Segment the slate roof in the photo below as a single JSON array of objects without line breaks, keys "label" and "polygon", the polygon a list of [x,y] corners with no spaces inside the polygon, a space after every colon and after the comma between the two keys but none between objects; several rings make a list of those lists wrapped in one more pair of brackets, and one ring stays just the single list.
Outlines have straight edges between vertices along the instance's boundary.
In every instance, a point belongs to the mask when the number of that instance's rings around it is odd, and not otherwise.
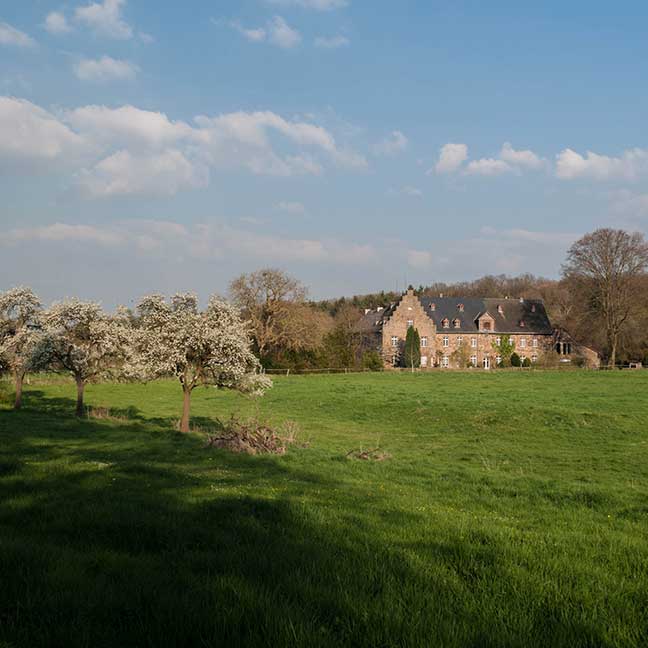
[{"label": "slate roof", "polygon": [[[435,322],[438,330],[443,330],[442,322],[446,317],[450,322],[450,330],[477,332],[478,328],[477,318],[486,313],[494,319],[494,332],[505,333],[526,333],[551,334],[553,330],[542,300],[527,300],[492,298],[430,297],[420,297],[419,299],[429,317]],[[453,321],[458,318],[461,322],[461,329],[454,329]],[[465,307],[462,313],[459,308],[460,303]],[[434,302],[435,310],[430,307]],[[503,312],[499,312],[498,305]]]},{"label": "slate roof", "polygon": [[[495,298],[451,297],[418,297],[427,315],[435,322],[438,332],[445,330],[456,332],[479,332],[477,318],[487,313],[494,319],[494,333],[520,333],[549,335],[554,332],[542,300],[527,300]],[[368,332],[381,332],[383,323],[392,315],[398,304],[393,304],[381,311],[372,310],[365,314],[359,324],[360,328]],[[444,329],[442,322],[447,318],[450,324],[449,329]],[[461,324],[460,328],[455,328],[453,323],[455,319],[459,319]],[[463,304],[463,311],[458,307]],[[435,303],[435,309],[430,308]],[[502,314],[498,311],[501,306]]]}]

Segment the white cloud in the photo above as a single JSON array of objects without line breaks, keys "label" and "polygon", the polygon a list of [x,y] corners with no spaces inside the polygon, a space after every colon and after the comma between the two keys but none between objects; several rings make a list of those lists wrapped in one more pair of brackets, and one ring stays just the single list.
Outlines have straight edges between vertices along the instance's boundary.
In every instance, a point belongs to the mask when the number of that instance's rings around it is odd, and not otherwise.
[{"label": "white cloud", "polygon": [[302,39],[300,33],[296,30],[290,27],[283,18],[279,16],[275,16],[268,24],[267,28],[268,40],[271,43],[283,49],[290,49],[298,45]]},{"label": "white cloud", "polygon": [[93,140],[119,147],[145,147],[158,148],[173,145],[182,140],[200,140],[200,134],[185,122],[179,121],[173,122],[163,113],[144,110],[128,105],[113,109],[105,106],[91,105],[71,110],[64,114],[64,119],[78,131]]},{"label": "white cloud", "polygon": [[99,59],[84,59],[75,64],[73,67],[75,74],[80,80],[97,82],[120,81],[131,81],[135,80],[139,70],[138,66],[128,61],[114,59],[108,56],[103,56]]},{"label": "white cloud", "polygon": [[348,6],[348,0],[267,0],[268,4],[279,6],[288,7],[292,6],[307,9],[311,9],[321,11],[327,11]]},{"label": "white cloud", "polygon": [[52,11],[47,16],[45,20],[44,27],[48,32],[54,35],[62,35],[71,31],[71,27],[68,23],[64,14],[57,11]]},{"label": "white cloud", "polygon": [[451,173],[459,169],[468,156],[468,150],[467,145],[460,143],[446,143],[440,150],[439,159],[434,168],[436,172],[442,174]]},{"label": "white cloud", "polygon": [[77,21],[92,29],[97,33],[104,36],[120,40],[126,40],[133,37],[133,29],[128,23],[123,20],[122,14],[122,10],[126,3],[126,0],[104,0],[103,2],[89,4],[89,5],[76,8],[74,16]]},{"label": "white cloud", "polygon": [[14,46],[26,48],[35,46],[37,42],[27,34],[17,29],[5,22],[0,22],[0,45]]},{"label": "white cloud", "polygon": [[27,166],[36,170],[45,164],[55,166],[62,162],[69,162],[71,158],[75,158],[86,148],[86,143],[81,136],[75,133],[59,120],[47,111],[26,100],[0,96],[0,169],[4,162],[12,167],[16,165]]},{"label": "white cloud", "polygon": [[117,196],[139,195],[160,196],[171,196],[184,189],[193,189],[205,187],[209,182],[209,172],[203,165],[190,162],[179,150],[169,149],[160,153],[136,155],[124,150],[118,152],[102,160],[91,169],[84,169],[78,174],[77,183],[82,192],[93,198],[107,198]]},{"label": "white cloud", "polygon": [[181,190],[203,187],[209,182],[209,169],[242,169],[256,174],[282,176],[321,175],[327,164],[349,169],[364,169],[368,165],[363,155],[339,146],[330,131],[313,123],[288,120],[273,112],[235,113],[196,117],[191,124],[181,121],[172,121],[163,113],[143,110],[129,105],[116,108],[101,106],[86,106],[59,112],[56,116],[25,100],[0,97],[0,166],[36,171],[45,166],[58,170],[77,168],[76,184],[87,197],[105,197],[123,194],[170,195]]},{"label": "white cloud", "polygon": [[374,152],[379,155],[387,155],[385,156],[393,155],[405,151],[409,145],[409,140],[401,131],[395,130],[390,133],[390,135],[385,138],[374,147]]},{"label": "white cloud", "polygon": [[423,192],[419,188],[411,186],[404,186],[401,191],[402,194],[407,196],[414,197],[423,197]]},{"label": "white cloud", "polygon": [[[230,21],[228,24],[231,28],[239,32],[246,40],[256,43],[266,42],[284,49],[291,49],[297,46],[302,40],[301,34],[296,30],[290,27],[282,16],[275,16],[268,21],[265,27],[247,28],[243,26],[237,21]],[[219,21],[212,19],[213,24],[223,24]]]},{"label": "white cloud", "polygon": [[19,228],[11,230],[5,234],[8,242],[28,241],[32,240],[41,241],[57,242],[66,241],[89,242],[105,245],[113,245],[122,242],[123,238],[119,233],[112,231],[87,225],[75,225],[60,223],[55,223],[47,226],[32,228]]},{"label": "white cloud", "polygon": [[633,181],[639,177],[648,174],[648,151],[638,148],[626,150],[621,157],[610,157],[587,151],[584,156],[567,147],[556,156],[556,176],[561,179],[570,180],[581,178],[600,180],[610,180],[617,179]]},{"label": "white cloud", "polygon": [[283,201],[278,203],[276,207],[279,211],[292,215],[302,216],[306,213],[305,207],[301,202],[295,202]]},{"label": "white cloud", "polygon": [[134,251],[143,254],[156,255],[168,260],[170,255],[186,257],[190,259],[213,259],[225,257],[245,257],[260,263],[276,262],[323,263],[336,263],[354,266],[372,263],[379,257],[371,244],[360,244],[333,239],[300,239],[259,232],[259,225],[253,223],[250,228],[239,228],[219,222],[206,223],[188,226],[173,222],[138,219],[105,225],[76,225],[61,223],[40,227],[11,229],[0,233],[0,246],[36,241],[59,244],[63,242],[89,244],[119,248],[125,252]]},{"label": "white cloud", "polygon": [[139,33],[138,31],[138,37],[142,43],[146,44],[150,44],[156,41],[155,40],[155,39],[152,35],[145,32],[140,31]]},{"label": "white cloud", "polygon": [[502,147],[500,154],[500,159],[513,165],[535,169],[542,167],[544,163],[542,159],[537,156],[532,150],[515,150],[509,142],[505,142]]},{"label": "white cloud", "polygon": [[483,158],[481,159],[470,161],[465,170],[465,173],[471,175],[478,175],[491,176],[500,175],[514,171],[514,170],[509,164],[502,160],[490,158]]},{"label": "white cloud", "polygon": [[314,43],[316,47],[326,49],[336,49],[350,45],[350,40],[346,37],[342,35],[336,35],[331,37],[325,37],[321,36],[315,38]]}]

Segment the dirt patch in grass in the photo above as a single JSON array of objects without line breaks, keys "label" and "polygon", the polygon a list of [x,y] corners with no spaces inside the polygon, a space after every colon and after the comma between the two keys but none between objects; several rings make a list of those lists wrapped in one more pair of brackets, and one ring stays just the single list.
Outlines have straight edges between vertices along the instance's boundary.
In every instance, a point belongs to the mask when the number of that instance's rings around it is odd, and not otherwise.
[{"label": "dirt patch in grass", "polygon": [[390,459],[391,455],[380,448],[376,448],[364,450],[361,448],[359,449],[354,449],[348,452],[346,456],[347,459],[353,459],[367,461],[384,461]]}]

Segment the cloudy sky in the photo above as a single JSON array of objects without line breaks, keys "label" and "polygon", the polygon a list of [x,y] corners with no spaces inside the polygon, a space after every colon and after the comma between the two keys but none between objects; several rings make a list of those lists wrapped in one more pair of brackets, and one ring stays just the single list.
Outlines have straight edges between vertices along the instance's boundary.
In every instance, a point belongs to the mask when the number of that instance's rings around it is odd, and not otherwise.
[{"label": "cloudy sky", "polygon": [[301,277],[316,298],[404,287],[405,283],[462,280],[490,273],[558,275],[566,247],[582,233],[606,225],[648,232],[648,8],[641,2],[478,2],[419,0],[192,0],[183,3],[100,0],[1,2],[0,8],[0,289],[21,283],[32,285],[46,301],[72,295],[101,300],[106,304],[131,303],[145,292],[193,289],[201,295],[224,291],[233,275],[271,264]]}]

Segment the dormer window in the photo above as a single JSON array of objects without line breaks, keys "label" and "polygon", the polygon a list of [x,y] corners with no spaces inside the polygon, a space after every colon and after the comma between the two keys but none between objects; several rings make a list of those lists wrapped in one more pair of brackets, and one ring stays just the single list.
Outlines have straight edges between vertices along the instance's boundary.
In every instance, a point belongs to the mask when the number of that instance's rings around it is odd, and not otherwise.
[{"label": "dormer window", "polygon": [[490,321],[486,320],[481,322],[481,329],[483,330],[490,331],[492,327]]},{"label": "dormer window", "polygon": [[435,311],[436,309],[436,305],[435,303],[431,303],[430,307],[431,311]]},{"label": "dormer window", "polygon": [[503,308],[501,304],[498,304],[497,309],[498,313],[503,316],[504,312]]},{"label": "dormer window", "polygon": [[526,325],[524,320],[520,320],[519,322],[519,326],[522,328],[524,328]]},{"label": "dormer window", "polygon": [[534,304],[532,304],[531,308],[531,312],[534,313],[536,312],[536,305]]},{"label": "dormer window", "polygon": [[461,320],[457,318],[453,322],[453,327],[457,329],[461,327]]},{"label": "dormer window", "polygon": [[458,304],[458,306],[457,307],[460,312],[464,312],[464,304]]},{"label": "dormer window", "polygon": [[450,323],[448,319],[446,318],[444,318],[442,322],[442,325],[445,329],[449,328]]}]

